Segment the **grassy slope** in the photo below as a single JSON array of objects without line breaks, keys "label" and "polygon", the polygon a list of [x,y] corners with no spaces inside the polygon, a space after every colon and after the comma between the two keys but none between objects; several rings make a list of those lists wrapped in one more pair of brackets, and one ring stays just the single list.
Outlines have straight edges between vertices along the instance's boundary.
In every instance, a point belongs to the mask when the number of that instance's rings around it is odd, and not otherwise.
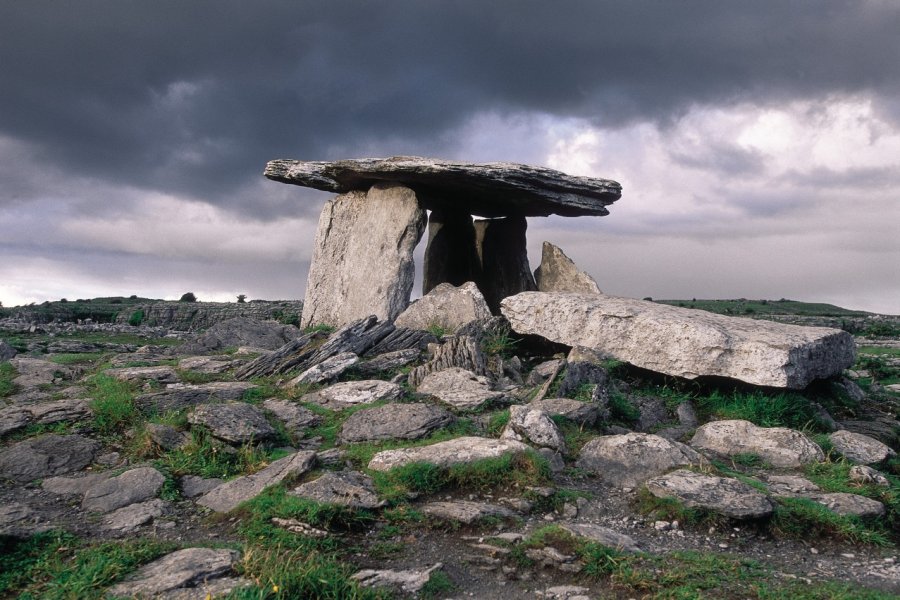
[{"label": "grassy slope", "polygon": [[779,300],[754,300],[742,299],[720,300],[694,299],[690,300],[656,300],[656,302],[677,306],[700,309],[716,313],[738,315],[745,314],[768,315],[791,315],[837,317],[864,317],[873,315],[869,312],[851,310],[824,303],[809,303],[783,299]]}]

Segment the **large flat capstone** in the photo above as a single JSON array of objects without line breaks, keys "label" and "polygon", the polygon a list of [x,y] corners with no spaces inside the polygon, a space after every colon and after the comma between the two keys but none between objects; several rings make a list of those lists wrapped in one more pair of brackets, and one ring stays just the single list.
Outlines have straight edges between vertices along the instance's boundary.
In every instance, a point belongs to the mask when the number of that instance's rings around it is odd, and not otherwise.
[{"label": "large flat capstone", "polygon": [[509,216],[545,216],[556,214],[564,216],[608,215],[606,207],[621,197],[621,184],[610,180],[572,176],[551,169],[505,162],[478,164],[417,157],[397,156],[389,158],[367,158],[329,162],[288,160],[273,160],[266,165],[265,176],[276,181],[340,193],[368,190],[374,184],[387,181],[401,184],[415,191],[425,210],[449,210],[491,218]]},{"label": "large flat capstone", "polygon": [[518,334],[536,334],[552,341],[572,346],[585,346],[639,367],[670,375],[692,379],[703,376],[727,377],[762,386],[802,389],[814,380],[836,375],[855,361],[855,342],[849,333],[836,329],[807,327],[719,315],[708,312],[601,294],[524,292],[502,300],[501,311]]}]

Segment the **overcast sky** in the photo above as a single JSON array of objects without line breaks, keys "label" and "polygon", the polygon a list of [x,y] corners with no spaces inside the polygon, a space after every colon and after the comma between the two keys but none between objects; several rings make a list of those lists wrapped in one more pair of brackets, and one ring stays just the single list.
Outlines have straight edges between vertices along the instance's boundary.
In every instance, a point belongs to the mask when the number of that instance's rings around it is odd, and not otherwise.
[{"label": "overcast sky", "polygon": [[542,240],[555,242],[610,294],[659,298],[790,298],[898,314],[900,303],[900,3],[890,0],[609,2],[603,1],[254,1],[0,0],[0,300],[5,305],[118,294],[173,298],[191,290],[202,300],[302,298],[318,213],[329,194],[268,181],[260,173],[271,158],[319,160],[404,154],[474,161],[509,161],[548,166],[572,174],[616,179],[625,191],[606,217],[528,219],[532,268],[538,265]]}]

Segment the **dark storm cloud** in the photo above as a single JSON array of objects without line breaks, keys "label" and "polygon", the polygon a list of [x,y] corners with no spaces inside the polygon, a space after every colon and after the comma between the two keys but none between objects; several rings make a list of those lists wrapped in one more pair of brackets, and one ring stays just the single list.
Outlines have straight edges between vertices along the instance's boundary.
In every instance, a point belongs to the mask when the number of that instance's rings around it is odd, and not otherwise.
[{"label": "dark storm cloud", "polygon": [[[669,124],[694,105],[740,102],[761,104],[858,92],[884,97],[887,109],[900,88],[900,11],[894,3],[873,1],[772,2],[439,2],[401,1],[256,2],[32,1],[0,4],[0,134],[27,143],[35,158],[32,164],[136,187],[187,194],[216,204],[244,208],[268,219],[295,209],[283,194],[250,207],[264,162],[275,157],[333,158],[365,152],[454,154],[454,129],[479,112],[511,113],[525,111],[590,119],[597,126],[617,127],[639,119]],[[754,169],[753,156],[719,155],[715,169]]]}]

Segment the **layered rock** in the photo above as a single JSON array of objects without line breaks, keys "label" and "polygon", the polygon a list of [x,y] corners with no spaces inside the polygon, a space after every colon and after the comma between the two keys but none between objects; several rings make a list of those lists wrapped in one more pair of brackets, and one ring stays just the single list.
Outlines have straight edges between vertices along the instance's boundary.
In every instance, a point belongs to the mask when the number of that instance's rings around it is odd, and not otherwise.
[{"label": "layered rock", "polygon": [[552,293],[532,292],[506,298],[502,303],[502,311],[516,333],[538,335],[555,342],[592,348],[639,367],[670,375],[692,379],[703,376],[729,377],[757,385],[802,389],[814,380],[835,375],[851,365],[855,358],[855,346],[851,334],[838,330],[805,327],[719,315],[707,312],[599,294]]},{"label": "layered rock", "polygon": [[301,327],[323,324],[339,326],[373,314],[381,319],[393,320],[405,309],[409,302],[414,276],[412,253],[424,230],[426,217],[413,190],[399,185],[377,184],[366,193],[356,191],[341,195],[327,202],[320,216],[308,278]]}]

